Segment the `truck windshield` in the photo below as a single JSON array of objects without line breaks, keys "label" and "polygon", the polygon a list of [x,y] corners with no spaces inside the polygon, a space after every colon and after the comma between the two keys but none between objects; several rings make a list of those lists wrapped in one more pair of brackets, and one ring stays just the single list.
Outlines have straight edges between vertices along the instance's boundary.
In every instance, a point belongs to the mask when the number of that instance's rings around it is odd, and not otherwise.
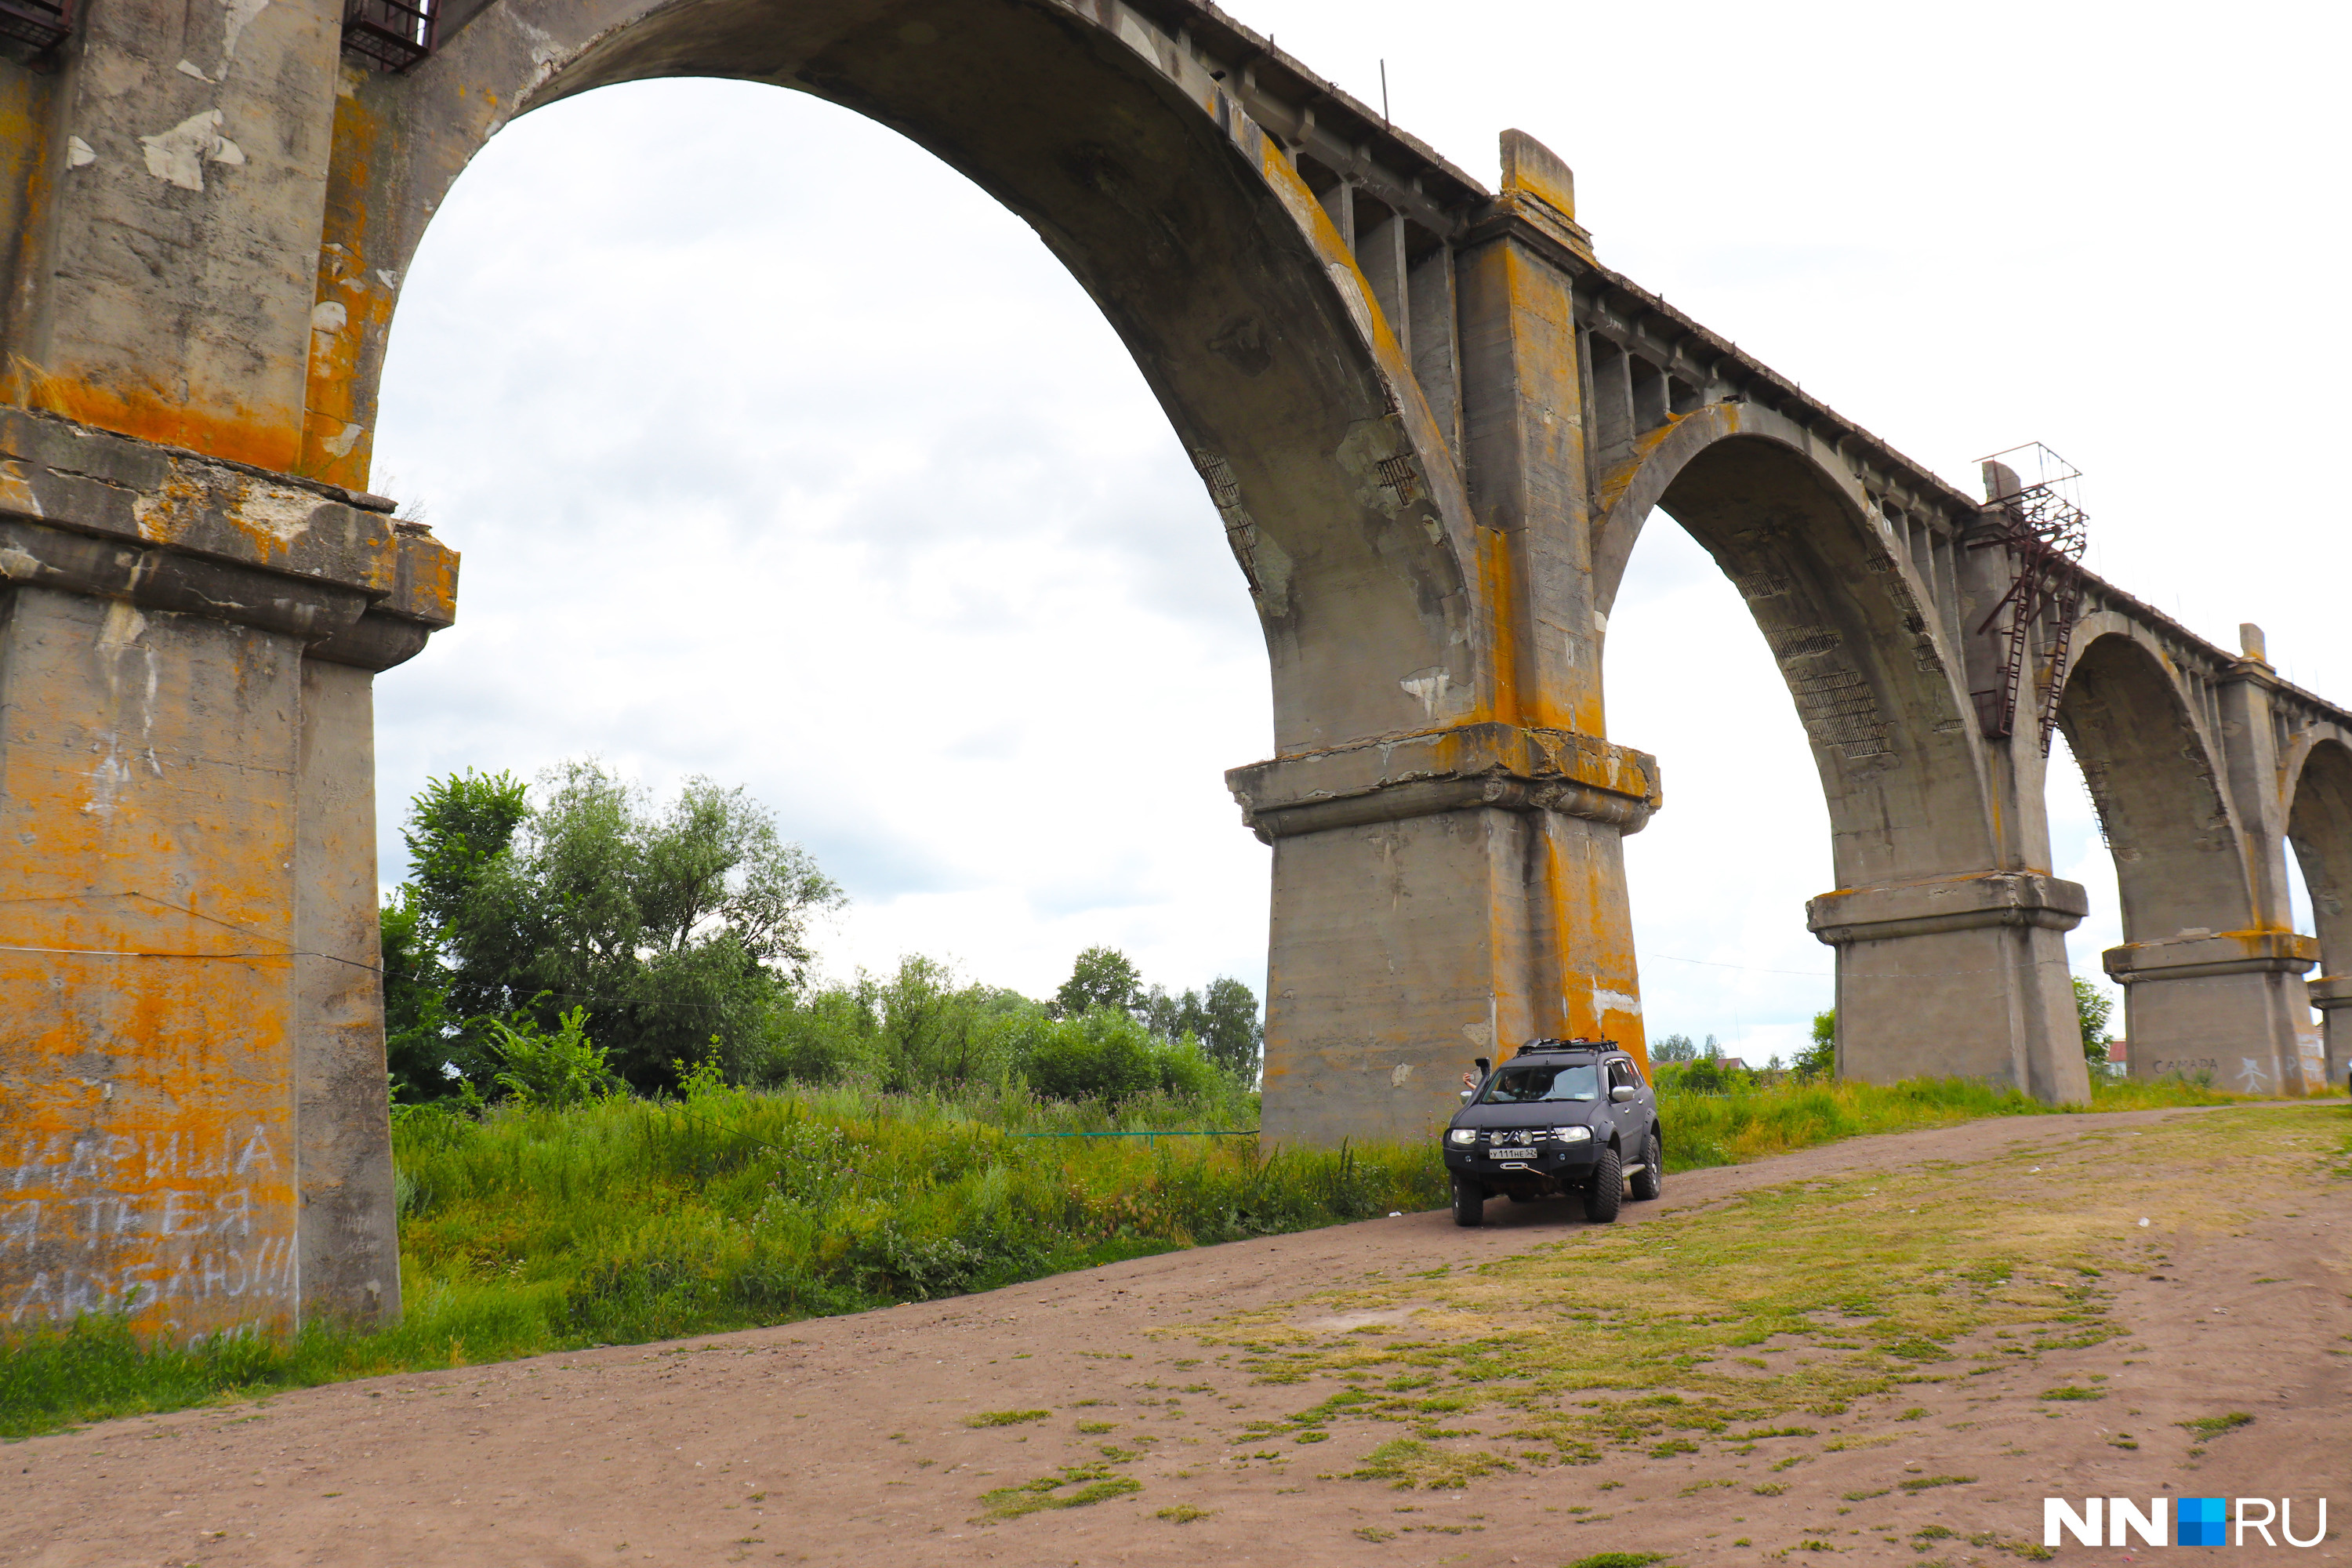
[{"label": "truck windshield", "polygon": [[1512,1062],[1503,1067],[1490,1081],[1479,1103],[1497,1104],[1598,1100],[1600,1080],[1597,1067],[1591,1063],[1558,1063]]}]

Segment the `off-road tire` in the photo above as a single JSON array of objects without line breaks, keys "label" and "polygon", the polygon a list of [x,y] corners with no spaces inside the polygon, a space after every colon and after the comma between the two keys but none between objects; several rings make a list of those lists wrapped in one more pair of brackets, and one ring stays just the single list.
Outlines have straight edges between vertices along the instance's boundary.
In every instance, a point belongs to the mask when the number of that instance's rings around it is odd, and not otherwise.
[{"label": "off-road tire", "polygon": [[1601,1152],[1595,1165],[1591,1184],[1586,1194],[1585,1213],[1588,1222],[1606,1225],[1616,1220],[1622,1205],[1625,1183],[1622,1174],[1622,1160],[1618,1149],[1612,1145]]},{"label": "off-road tire", "polygon": [[1477,1184],[1456,1178],[1452,1185],[1454,1216],[1456,1226],[1464,1227],[1475,1227],[1483,1225],[1486,1196],[1483,1188]]},{"label": "off-road tire", "polygon": [[1630,1194],[1633,1199],[1645,1201],[1657,1199],[1663,1193],[1663,1153],[1661,1141],[1654,1128],[1648,1135],[1643,1155],[1645,1169],[1630,1180]]}]

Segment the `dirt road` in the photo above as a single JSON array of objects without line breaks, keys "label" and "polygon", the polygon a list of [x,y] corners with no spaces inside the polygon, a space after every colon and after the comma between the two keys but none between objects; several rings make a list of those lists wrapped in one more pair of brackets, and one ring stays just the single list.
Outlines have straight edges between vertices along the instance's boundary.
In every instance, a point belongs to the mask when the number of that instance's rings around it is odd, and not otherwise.
[{"label": "dirt road", "polygon": [[[2006,1120],[1839,1144],[1754,1165],[1682,1175],[1613,1227],[1589,1227],[1561,1205],[1494,1205],[1481,1231],[1426,1213],[1140,1260],[962,1299],[657,1347],[618,1348],[304,1391],[256,1405],[124,1421],[0,1448],[0,1562],[31,1564],[693,1564],[748,1562],[936,1563],[1566,1563],[1597,1553],[1657,1552],[1691,1565],[1838,1552],[1855,1562],[2011,1562],[2040,1553],[2043,1496],[2291,1496],[2298,1535],[2324,1494],[2339,1534],[2352,1502],[2352,1183],[2338,1173],[2349,1117],[2335,1106]],[[1852,1204],[1853,1249],[1932,1220],[2001,1231],[2063,1213],[2108,1264],[2082,1268],[2079,1309],[2030,1332],[1997,1318],[1900,1359],[1833,1328],[1748,1342],[1721,1313],[1725,1348],[1651,1359],[1651,1380],[1683,1375],[1697,1392],[1609,1405],[1588,1378],[1510,1376],[1514,1329],[1628,1333],[1622,1301],[1648,1296],[1724,1226],[1809,1211],[1763,1205]],[[1857,1389],[1790,1423],[1719,1392],[1834,1373]],[[1584,1261],[1654,1282],[1592,1311],[1541,1313]],[[1999,1271],[1969,1287],[1984,1312],[2039,1313]],[[2067,1545],[2066,1561],[2125,1562],[2126,1552]],[[1685,1426],[1635,1433],[1633,1404]],[[2294,1559],[2352,1560],[2340,1538]],[[1687,1336],[1705,1313],[1658,1316]]]}]

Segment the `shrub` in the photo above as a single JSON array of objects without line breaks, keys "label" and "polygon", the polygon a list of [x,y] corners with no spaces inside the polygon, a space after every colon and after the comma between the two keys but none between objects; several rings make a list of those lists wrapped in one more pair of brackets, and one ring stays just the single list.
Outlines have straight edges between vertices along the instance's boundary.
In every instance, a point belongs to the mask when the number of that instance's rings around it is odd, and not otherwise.
[{"label": "shrub", "polygon": [[525,1012],[517,1012],[510,1020],[481,1020],[489,1047],[502,1065],[493,1077],[495,1086],[520,1105],[563,1110],[624,1091],[625,1086],[610,1067],[605,1051],[591,1043],[584,1031],[585,1007],[577,1006],[560,1016],[558,1031],[550,1036]]},{"label": "shrub", "polygon": [[1129,1013],[1098,1006],[1077,1018],[1032,1020],[1024,1054],[1026,1080],[1042,1095],[1062,1100],[1098,1100],[1114,1105],[1153,1091],[1181,1098],[1201,1098],[1216,1092],[1220,1074],[1189,1035],[1172,1042],[1157,1038]]}]

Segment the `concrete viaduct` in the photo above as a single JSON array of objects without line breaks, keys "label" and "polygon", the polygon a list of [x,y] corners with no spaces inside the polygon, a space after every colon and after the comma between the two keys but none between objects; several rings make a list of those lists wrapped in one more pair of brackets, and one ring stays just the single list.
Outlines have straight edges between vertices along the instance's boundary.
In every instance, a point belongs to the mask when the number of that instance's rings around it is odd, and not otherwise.
[{"label": "concrete viaduct", "polygon": [[[0,0],[0,1324],[21,1329],[123,1306],[145,1327],[193,1334],[395,1314],[399,1292],[376,966],[371,686],[454,618],[457,554],[367,489],[377,380],[404,268],[450,183],[514,114],[604,84],[672,75],[750,79],[815,94],[893,126],[1018,212],[1101,306],[1190,449],[1262,619],[1272,667],[1276,755],[1227,775],[1249,826],[1274,847],[1266,1130],[1279,1139],[1419,1135],[1443,1117],[1462,1060],[1544,1033],[1643,1037],[1620,844],[1662,805],[1657,763],[1606,738],[1601,671],[1612,601],[1640,529],[1660,510],[1694,534],[1741,591],[1783,671],[1830,804],[1837,886],[1810,903],[1811,928],[1836,951],[1842,1070],[1865,1079],[1963,1073],[2060,1101],[2085,1095],[2062,935],[2084,914],[2083,889],[2052,876],[2042,796],[2047,725],[2063,729],[2088,773],[2117,862],[2127,940],[2105,963],[2126,990],[2135,1071],[2211,1070],[2226,1087],[2297,1093],[2345,1070],[2352,1026],[2352,715],[2277,679],[2255,634],[2228,651],[2062,562],[2021,620],[2003,597],[2036,568],[2017,479],[1995,467],[1989,500],[1959,492],[1596,258],[1560,161],[1509,132],[1495,192],[1200,0],[438,0],[436,16],[399,0]],[[2291,929],[2285,855],[2293,843],[2316,904],[2316,933]],[[2328,1067],[2298,1042],[2307,1000],[2328,1011]]]}]

